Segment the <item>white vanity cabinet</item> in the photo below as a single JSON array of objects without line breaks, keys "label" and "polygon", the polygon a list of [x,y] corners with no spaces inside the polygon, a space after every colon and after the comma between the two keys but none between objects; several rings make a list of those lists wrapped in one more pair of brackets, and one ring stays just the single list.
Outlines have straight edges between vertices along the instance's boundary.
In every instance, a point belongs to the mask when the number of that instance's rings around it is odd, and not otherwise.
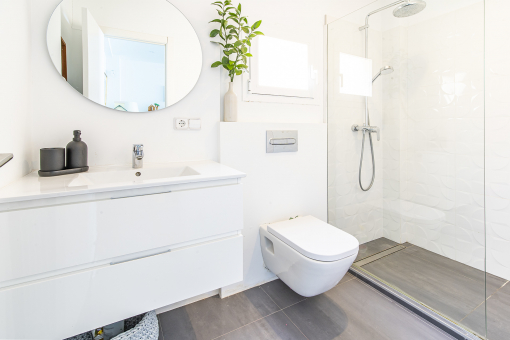
[{"label": "white vanity cabinet", "polygon": [[[0,339],[63,339],[86,331],[242,281],[243,245],[241,231],[243,227],[242,184],[238,183],[243,174],[217,164],[229,175],[200,178],[193,176],[163,181],[158,185],[137,182],[135,188],[124,185],[118,190],[101,191],[101,186],[74,191],[71,198],[63,192],[48,198],[48,192],[40,199],[31,195],[13,197],[14,203],[0,197]],[[207,176],[203,167],[200,176]],[[46,188],[51,179],[44,179]],[[210,168],[216,163],[208,162]]]}]

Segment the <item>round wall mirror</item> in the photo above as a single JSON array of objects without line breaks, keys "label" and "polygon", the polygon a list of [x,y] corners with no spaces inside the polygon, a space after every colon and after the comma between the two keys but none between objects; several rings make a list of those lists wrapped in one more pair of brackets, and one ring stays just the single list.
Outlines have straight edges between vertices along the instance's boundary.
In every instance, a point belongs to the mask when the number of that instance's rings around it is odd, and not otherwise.
[{"label": "round wall mirror", "polygon": [[99,104],[115,110],[131,112],[145,112],[163,109],[176,103],[182,99],[192,90],[199,78],[202,66],[202,53],[198,36],[190,23],[182,13],[166,0],[63,0],[53,13],[48,25],[47,34],[47,44],[50,57],[57,71],[73,88],[87,98]]}]

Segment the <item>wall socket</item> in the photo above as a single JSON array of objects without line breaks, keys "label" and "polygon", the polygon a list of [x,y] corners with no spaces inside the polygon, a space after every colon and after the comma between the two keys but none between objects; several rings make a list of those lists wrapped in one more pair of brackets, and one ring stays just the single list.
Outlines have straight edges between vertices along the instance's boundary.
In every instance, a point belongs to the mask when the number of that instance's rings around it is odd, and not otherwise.
[{"label": "wall socket", "polygon": [[189,129],[189,121],[188,119],[180,118],[175,118],[174,123],[175,121],[174,128],[178,130],[185,130]]},{"label": "wall socket", "polygon": [[190,119],[184,118],[175,118],[174,121],[174,128],[178,130],[201,130],[201,119],[199,118],[194,118]]}]

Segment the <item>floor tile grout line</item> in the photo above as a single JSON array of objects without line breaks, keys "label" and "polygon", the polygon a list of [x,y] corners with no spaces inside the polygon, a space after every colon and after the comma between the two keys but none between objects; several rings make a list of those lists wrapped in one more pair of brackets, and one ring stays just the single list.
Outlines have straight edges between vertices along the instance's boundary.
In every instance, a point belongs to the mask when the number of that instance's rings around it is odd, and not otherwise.
[{"label": "floor tile grout line", "polygon": [[217,337],[212,339],[213,340],[217,339],[221,337],[231,333],[247,326],[253,323],[257,322],[266,318],[272,315],[281,311],[282,311],[282,309],[265,291],[262,287],[263,286],[258,286],[258,288],[262,290],[277,307],[278,308],[280,308],[278,310],[265,316],[255,320],[242,326],[237,328],[233,330],[223,334]]},{"label": "floor tile grout line", "polygon": [[[464,278],[472,282],[477,282],[476,280],[465,275],[455,271],[448,268],[442,264],[438,264],[412,253],[406,253],[406,254],[431,264],[440,266],[449,272],[455,273]],[[482,305],[487,302],[489,298],[505,286],[510,281],[504,280],[507,281],[495,290],[491,295],[487,297],[482,301],[477,306],[461,319],[457,321],[459,324],[470,315],[477,309]],[[399,252],[395,252],[372,262],[368,263],[369,264],[377,262],[377,261],[395,254]],[[418,246],[414,246],[427,251],[429,251],[426,249]],[[442,255],[431,252],[436,255],[441,256]],[[482,273],[489,274],[489,273],[481,271]],[[495,274],[494,277],[499,278]],[[366,268],[365,270],[370,273]],[[458,262],[462,265],[463,263]],[[410,248],[409,246],[405,248]],[[450,258],[444,257],[448,259]],[[477,268],[472,268],[475,269]],[[486,294],[486,289],[485,292]]]},{"label": "floor tile grout line", "polygon": [[[264,319],[270,316],[279,312],[283,312],[283,313],[299,331],[307,340],[309,340],[299,328],[284,311],[284,309],[287,309],[304,301],[308,299],[305,298],[286,307],[285,308],[281,308],[262,287],[263,286],[258,286],[269,298],[279,309],[279,310],[273,312],[263,317],[257,319],[244,325],[237,328],[221,335],[210,340],[215,340],[221,338],[221,337],[236,331],[249,325]],[[342,283],[339,283],[337,286],[344,284],[357,278],[351,274],[352,276],[350,279]],[[162,330],[161,324],[159,320],[159,315],[158,317],[158,322],[163,336],[163,340],[164,340],[164,333]]]},{"label": "floor tile grout line", "polygon": [[306,298],[305,298],[299,301],[284,308],[281,308],[262,287],[261,285],[260,287],[272,301],[280,308],[283,313],[288,319],[298,330],[305,338],[305,339],[309,340],[308,338],[302,331],[292,320],[284,311],[284,310],[304,301],[308,299]]},{"label": "floor tile grout line", "polygon": [[303,332],[294,322],[285,312],[282,308],[283,315],[284,314],[289,320],[298,330],[304,337],[305,339],[309,340],[309,339]]},{"label": "floor tile grout line", "polygon": [[[454,272],[459,274],[461,276],[471,281],[477,282],[473,279],[466,276],[462,274],[449,269],[445,266],[441,264],[438,264],[442,267],[446,269],[450,272]],[[435,264],[433,262],[423,258],[415,255],[411,253],[405,253],[415,258],[417,258],[422,259],[422,260],[431,264]],[[443,256],[446,258],[459,263],[460,264],[465,265],[465,264],[451,259],[447,257]],[[442,257],[442,255],[429,251],[434,254]],[[498,290],[503,287],[506,283],[504,284],[498,288]],[[481,271],[482,273],[489,274],[491,274],[483,271]],[[419,248],[423,249],[428,251],[428,250],[424,248],[418,247]],[[476,270],[478,270],[477,269],[473,267],[469,267],[472,268]],[[395,254],[396,252],[389,255],[388,256]],[[495,277],[500,278],[498,277],[494,275]]]},{"label": "floor tile grout line", "polygon": [[270,297],[272,296],[268,296],[270,295],[261,287],[263,286],[259,286],[259,287],[269,298],[280,310],[283,310],[283,308],[278,305],[275,300]]},{"label": "floor tile grout line", "polygon": [[[304,298],[304,299],[288,306],[280,310],[285,314],[285,315],[300,332],[305,338],[309,340],[309,339],[298,326],[298,325],[294,323],[290,316],[289,316],[285,313],[285,309],[287,309],[304,301],[308,299],[306,298]],[[335,287],[342,285],[356,278],[354,275],[350,274],[352,277],[346,281],[338,284]],[[345,273],[348,274],[350,273]]]},{"label": "floor tile grout line", "polygon": [[477,309],[485,303],[487,302],[487,301],[490,297],[490,296],[485,300],[483,301],[473,309],[466,315],[461,319],[458,322],[460,323],[470,315]]},{"label": "floor tile grout line", "polygon": [[[481,305],[487,301],[491,296],[505,286],[509,281],[506,281],[502,286],[498,287],[498,288],[495,292],[485,299],[465,316],[462,319],[458,321],[459,323],[463,320],[473,312]],[[477,281],[473,279],[466,276],[462,274],[449,269],[445,266],[441,264],[438,265],[450,272],[454,272],[458,274],[460,276],[470,281],[475,282]],[[436,263],[415,255],[411,253],[405,253],[413,257],[435,265],[436,265]],[[400,251],[398,251],[387,255],[379,259],[378,259],[366,264],[366,265],[374,263],[382,259],[398,253]],[[422,249],[427,250],[427,249],[416,246],[417,247]],[[366,271],[370,273],[369,269],[365,269]],[[435,254],[441,256],[443,255]],[[407,247],[405,248],[409,248],[411,247]],[[485,274],[487,274],[486,271]],[[462,264],[464,263],[459,263]],[[358,267],[361,268],[363,267]]]},{"label": "floor tile grout line", "polygon": [[457,340],[451,336],[451,335],[445,332],[436,326],[425,320],[408,309],[391,299],[363,281],[356,278],[359,282],[375,292],[379,295],[383,297],[385,299],[394,304],[401,309],[415,318],[419,321],[432,328],[437,330],[449,338],[455,340]]},{"label": "floor tile grout line", "polygon": [[286,307],[281,309],[282,311],[298,304],[302,302],[307,300],[307,298],[306,298],[302,300],[301,300],[290,305]]},{"label": "floor tile grout line", "polygon": [[221,337],[236,331],[245,327],[249,325],[264,319],[272,315],[282,311],[281,309],[277,311],[276,311],[265,316],[248,323],[242,326],[230,331],[219,336],[211,339],[211,340],[215,340],[221,338]]},{"label": "floor tile grout line", "polygon": [[439,331],[448,337],[448,338],[456,340],[456,339],[436,326],[425,320],[416,314],[411,311],[380,292],[373,287],[369,285],[361,280],[357,280],[380,295],[391,303],[395,304],[395,305],[423,323],[428,326]]},{"label": "floor tile grout line", "polygon": [[349,279],[341,283],[337,284],[337,286],[342,285],[356,278],[355,276],[349,273],[346,274],[350,274],[352,277]]},{"label": "floor tile grout line", "polygon": [[[278,305],[261,286],[259,286],[264,292],[280,309],[282,311],[289,308],[306,300],[308,299],[306,297],[301,300],[283,308]],[[351,278],[344,282],[340,283],[338,283],[335,287],[339,286],[348,282],[356,278],[355,276],[349,273],[346,273],[346,275],[349,274],[352,276]],[[332,290],[334,288],[333,286]]]},{"label": "floor tile grout line", "polygon": [[461,322],[465,319],[470,315],[477,309],[485,303],[487,303],[488,300],[500,290],[510,282],[510,281],[507,281],[492,294],[490,295],[483,301],[471,311],[464,317],[458,322]]},{"label": "floor tile grout line", "polygon": [[[411,253],[406,253],[409,255],[416,258],[422,259],[422,260],[431,264],[437,264],[424,258],[422,258]],[[459,275],[469,280],[474,281],[476,281],[475,280],[464,275],[460,273],[457,272]],[[441,264],[438,265],[446,269],[450,272],[455,272],[455,271],[452,270],[447,268],[445,265]],[[465,265],[464,263],[453,260],[445,256],[442,257],[446,257],[444,258],[457,262],[460,264]],[[441,255],[430,251],[432,253],[439,256],[443,256]],[[476,270],[478,270],[476,268],[470,267]],[[422,249],[429,251],[427,250],[428,249],[423,248]],[[480,272],[484,273],[483,271]]]}]

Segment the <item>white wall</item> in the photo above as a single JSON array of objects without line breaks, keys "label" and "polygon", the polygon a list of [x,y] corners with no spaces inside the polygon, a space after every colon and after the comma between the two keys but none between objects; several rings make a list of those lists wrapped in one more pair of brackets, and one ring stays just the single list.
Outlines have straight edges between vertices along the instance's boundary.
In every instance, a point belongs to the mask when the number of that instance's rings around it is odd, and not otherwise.
[{"label": "white wall", "polygon": [[[209,66],[216,58],[217,48],[209,42],[209,27],[207,23],[216,12],[207,2],[203,2],[203,10],[196,11],[196,3],[191,4],[185,1],[175,1],[174,3],[194,25],[201,42],[204,60],[202,73],[194,91],[182,101],[167,109],[148,114],[127,114],[102,107],[84,98],[64,81],[55,70],[48,54],[46,43],[46,28],[50,17],[59,2],[58,0],[32,1],[32,70],[31,77],[34,91],[31,100],[34,112],[31,123],[33,137],[32,158],[36,167],[39,161],[39,149],[43,147],[64,146],[71,140],[73,129],[82,130],[82,137],[89,147],[89,165],[101,165],[131,162],[130,148],[133,143],[141,143],[145,145],[146,162],[163,162],[210,159],[215,160],[219,159],[219,109],[220,103],[218,70],[211,70]],[[197,117],[202,119],[202,130],[198,132],[183,132],[172,129],[174,117]]]},{"label": "white wall", "polygon": [[[89,144],[89,165],[100,165],[130,162],[130,144],[144,142],[147,162],[163,162],[205,159],[218,160],[220,105],[219,85],[225,82],[220,79],[220,71],[209,67],[219,56],[219,48],[210,42],[209,33],[214,27],[209,21],[217,16],[215,9],[206,0],[194,1],[176,0],[172,2],[190,21],[200,39],[203,52],[202,74],[192,93],[179,103],[167,109],[144,115],[120,113],[99,106],[85,99],[61,79],[51,63],[46,46],[46,25],[60,0],[47,0],[32,2],[32,70],[34,115],[32,125],[34,140],[32,156],[34,163],[38,164],[38,150],[42,147],[65,146],[72,136],[72,130],[81,128],[83,140]],[[368,0],[354,2],[346,0],[338,1],[323,0],[312,3],[305,1],[260,1],[251,0],[243,2],[243,10],[250,18],[263,20],[263,31],[268,34],[293,37],[307,30],[312,31],[317,40],[323,40],[324,14],[342,16],[372,1]],[[240,103],[240,114],[243,120],[258,121],[323,122],[323,105],[315,107],[299,105]],[[198,132],[187,132],[177,131],[172,128],[174,117],[202,117],[202,130]],[[280,13],[293,13],[283,17]],[[319,75],[324,69],[319,65]],[[322,61],[322,51],[319,56]]]},{"label": "white wall", "polygon": [[[30,93],[30,57],[31,53],[30,42],[30,17],[29,0],[21,0],[17,1],[0,1],[0,31],[4,33],[0,34],[0,44],[3,48],[0,54],[0,103],[2,103],[0,111],[0,153],[14,153],[14,159],[0,168],[0,187],[25,175],[31,170],[29,123]],[[54,68],[48,56],[49,68]],[[46,30],[40,35],[45,38]],[[53,70],[58,78],[58,73]]]},{"label": "white wall", "polygon": [[[220,126],[220,141],[221,163],[247,173],[247,177],[242,180],[244,197],[244,282],[230,288],[234,291],[240,291],[274,278],[274,274],[264,268],[260,247],[259,228],[261,224],[287,220],[291,217],[312,215],[327,222],[327,127],[325,123],[310,124],[306,123],[228,123],[222,122]],[[266,130],[298,130],[298,151],[286,153],[266,153]]]},{"label": "white wall", "polygon": [[[244,122],[304,122],[315,123],[324,122],[324,107],[323,103],[324,85],[324,42],[325,37],[324,33],[325,15],[330,15],[334,17],[341,17],[375,1],[373,0],[321,0],[317,1],[301,0],[292,1],[248,0],[243,2],[243,13],[247,14],[251,24],[261,18],[262,24],[259,30],[268,36],[292,41],[305,43],[314,42],[315,56],[316,65],[312,65],[318,72],[318,97],[319,105],[287,104],[260,102],[239,102],[238,120]],[[228,89],[228,80],[226,73],[222,71],[221,87],[223,95]],[[242,79],[235,79],[235,91],[241,98],[242,90]]]},{"label": "white wall", "polygon": [[[32,159],[38,164],[38,151],[40,147],[65,146],[71,139],[73,129],[81,129],[83,140],[89,145],[89,165],[101,165],[131,162],[130,148],[133,143],[144,143],[146,162],[166,162],[207,159],[219,160],[221,100],[220,87],[226,86],[227,78],[221,78],[220,70],[210,68],[211,64],[219,58],[220,52],[218,46],[210,42],[209,33],[216,26],[207,23],[217,16],[215,9],[205,0],[194,1],[180,0],[171,1],[190,21],[199,36],[203,53],[202,73],[194,90],[180,102],[167,109],[145,114],[132,114],[115,111],[102,107],[89,101],[63,81],[55,70],[48,55],[45,32],[47,23],[59,0],[32,1],[32,79],[34,91],[31,99],[34,114],[31,124],[33,134]],[[251,155],[241,149],[234,165],[239,164],[251,178],[246,180],[245,193],[248,201],[245,205],[246,224],[245,245],[245,261],[246,271],[245,275],[247,282],[240,285],[239,289],[262,282],[272,276],[260,268],[260,251],[257,247],[258,234],[256,230],[259,224],[285,218],[290,214],[312,214],[326,220],[326,181],[308,167],[291,169],[296,174],[281,183],[271,178],[270,197],[279,193],[293,192],[284,203],[274,200],[268,205],[265,197],[259,193],[259,188],[266,187],[265,179],[268,174],[250,159]],[[326,14],[341,17],[368,3],[373,0],[321,0],[312,2],[303,0],[293,1],[245,0],[243,4],[243,11],[252,20],[263,19],[261,30],[268,35],[292,39],[308,31],[319,44],[318,60],[323,61],[324,18]],[[317,130],[317,124],[323,126],[324,106],[268,103],[249,103],[239,102],[240,120],[251,122],[311,123],[302,127],[305,136],[307,131]],[[172,128],[174,117],[197,117],[202,119],[202,131],[177,131]],[[287,171],[287,165],[280,161],[284,156],[276,154],[275,161],[265,160],[265,164],[272,166],[279,174]],[[303,148],[315,148],[317,156],[327,150],[319,135],[316,140]],[[247,148],[261,148],[260,138],[242,141]],[[317,173],[325,175],[326,162],[324,157],[315,165]],[[315,186],[314,190],[299,191],[305,181]],[[272,125],[256,125],[256,129],[264,131]],[[316,67],[322,76],[324,69],[322,62]],[[238,89],[239,98],[242,92]]]}]

